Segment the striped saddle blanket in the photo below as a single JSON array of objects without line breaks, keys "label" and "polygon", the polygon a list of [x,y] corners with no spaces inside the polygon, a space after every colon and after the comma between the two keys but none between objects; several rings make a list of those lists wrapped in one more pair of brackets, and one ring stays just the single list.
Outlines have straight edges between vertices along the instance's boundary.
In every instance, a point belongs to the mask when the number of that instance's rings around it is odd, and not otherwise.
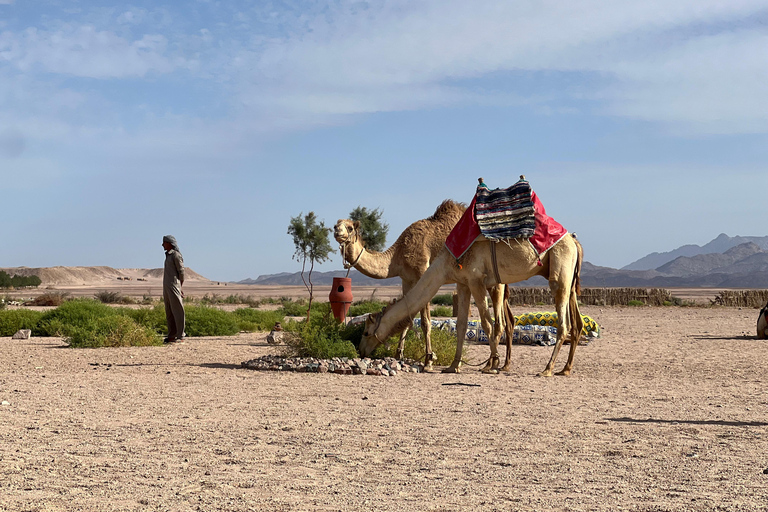
[{"label": "striped saddle blanket", "polygon": [[514,238],[531,238],[535,232],[535,212],[532,189],[528,181],[522,179],[507,189],[490,189],[485,186],[479,186],[476,191],[475,218],[483,236],[490,240],[500,240]]}]

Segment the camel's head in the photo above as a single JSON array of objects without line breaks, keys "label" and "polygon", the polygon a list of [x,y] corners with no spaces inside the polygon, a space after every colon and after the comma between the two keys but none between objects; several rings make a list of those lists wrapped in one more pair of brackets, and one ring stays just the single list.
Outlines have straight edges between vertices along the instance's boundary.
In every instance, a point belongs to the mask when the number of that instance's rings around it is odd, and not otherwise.
[{"label": "camel's head", "polygon": [[371,355],[381,342],[374,334],[380,323],[384,310],[380,312],[376,313],[370,313],[366,319],[363,334],[359,346],[359,351],[362,357],[367,357]]},{"label": "camel's head", "polygon": [[334,237],[337,242],[341,244],[348,243],[356,238],[360,228],[360,222],[349,219],[339,219],[334,227]]},{"label": "camel's head", "polygon": [[[398,302],[398,298],[393,300],[378,313],[370,313],[366,320],[363,335],[359,347],[359,351],[363,357],[367,357],[371,355],[381,343],[387,340],[393,332],[401,332],[412,324],[412,317],[407,316],[399,321],[395,322],[395,325],[389,325],[388,322],[382,322],[388,311],[392,306]],[[388,321],[393,321],[391,313]]]}]

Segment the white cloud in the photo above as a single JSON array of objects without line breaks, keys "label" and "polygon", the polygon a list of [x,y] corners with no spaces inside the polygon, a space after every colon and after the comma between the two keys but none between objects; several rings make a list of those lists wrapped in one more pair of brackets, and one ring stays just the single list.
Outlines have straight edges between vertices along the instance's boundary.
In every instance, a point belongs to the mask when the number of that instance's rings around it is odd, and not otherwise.
[{"label": "white cloud", "polygon": [[[426,108],[452,103],[477,101],[476,93],[455,83],[466,79],[481,80],[488,75],[502,71],[597,73],[605,82],[590,92],[592,99],[608,100],[607,112],[669,123],[717,123],[720,131],[766,131],[768,95],[760,93],[765,83],[766,56],[764,38],[750,30],[722,28],[735,21],[743,22],[766,7],[763,0],[672,2],[658,0],[628,3],[597,0],[575,3],[557,2],[475,3],[443,0],[423,3],[391,2],[363,11],[339,7],[306,22],[305,30],[236,56],[237,68],[251,71],[242,90],[245,104],[267,105],[302,114],[335,114]],[[729,91],[728,82],[738,81],[743,93],[735,95]],[[561,99],[573,92],[561,87]],[[506,93],[517,95],[512,83]]]},{"label": "white cloud", "polygon": [[91,26],[80,27],[52,32],[29,28],[18,34],[4,33],[0,35],[0,59],[5,60],[23,72],[33,72],[38,68],[48,72],[95,78],[109,78],[142,77],[151,72],[166,73],[171,71],[180,64],[165,56],[167,41],[165,37],[160,35],[146,35],[131,42],[111,32],[97,30]]}]

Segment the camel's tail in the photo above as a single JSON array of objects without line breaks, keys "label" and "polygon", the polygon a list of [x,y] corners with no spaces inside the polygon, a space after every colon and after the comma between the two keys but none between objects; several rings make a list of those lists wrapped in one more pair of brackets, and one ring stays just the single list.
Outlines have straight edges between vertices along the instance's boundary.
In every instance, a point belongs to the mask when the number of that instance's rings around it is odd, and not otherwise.
[{"label": "camel's tail", "polygon": [[584,326],[584,321],[580,313],[577,296],[581,293],[580,276],[583,259],[583,247],[575,236],[572,236],[577,248],[577,260],[575,266],[571,292],[569,300],[569,313],[571,320],[571,337],[572,343],[578,343]]}]

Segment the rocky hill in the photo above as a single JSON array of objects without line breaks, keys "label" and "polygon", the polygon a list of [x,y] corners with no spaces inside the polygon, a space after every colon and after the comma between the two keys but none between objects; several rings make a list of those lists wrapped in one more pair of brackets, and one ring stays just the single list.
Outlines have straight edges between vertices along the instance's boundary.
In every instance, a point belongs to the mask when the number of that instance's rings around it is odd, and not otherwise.
[{"label": "rocky hill", "polygon": [[[41,280],[41,286],[80,285],[86,285],[101,284],[127,278],[134,280],[139,278],[147,280],[162,280],[163,268],[151,269],[117,269],[106,266],[75,266],[71,267],[61,266],[55,267],[20,267],[0,268],[11,276],[16,275],[26,276],[37,275]],[[196,281],[207,281],[209,280],[191,269],[186,268],[186,279]]]},{"label": "rocky hill", "polygon": [[[282,273],[260,276],[256,279],[247,279],[236,282],[238,284],[269,285],[304,285],[300,272],[295,273]],[[399,286],[402,281],[398,278],[376,279],[365,276],[353,268],[349,273],[353,285],[364,286]],[[321,272],[312,272],[312,283],[315,285],[332,285],[333,277],[347,277],[347,270],[339,270],[341,271]],[[307,272],[304,277],[307,278]]]},{"label": "rocky hill", "polygon": [[768,250],[768,236],[760,237],[749,237],[739,236],[731,237],[725,234],[720,234],[719,236],[703,246],[692,244],[682,246],[672,251],[659,253],[659,252],[651,253],[628,265],[624,266],[621,270],[653,270],[680,257],[692,257],[700,255],[720,253],[724,253],[732,248],[749,242],[753,243],[763,250]]}]

